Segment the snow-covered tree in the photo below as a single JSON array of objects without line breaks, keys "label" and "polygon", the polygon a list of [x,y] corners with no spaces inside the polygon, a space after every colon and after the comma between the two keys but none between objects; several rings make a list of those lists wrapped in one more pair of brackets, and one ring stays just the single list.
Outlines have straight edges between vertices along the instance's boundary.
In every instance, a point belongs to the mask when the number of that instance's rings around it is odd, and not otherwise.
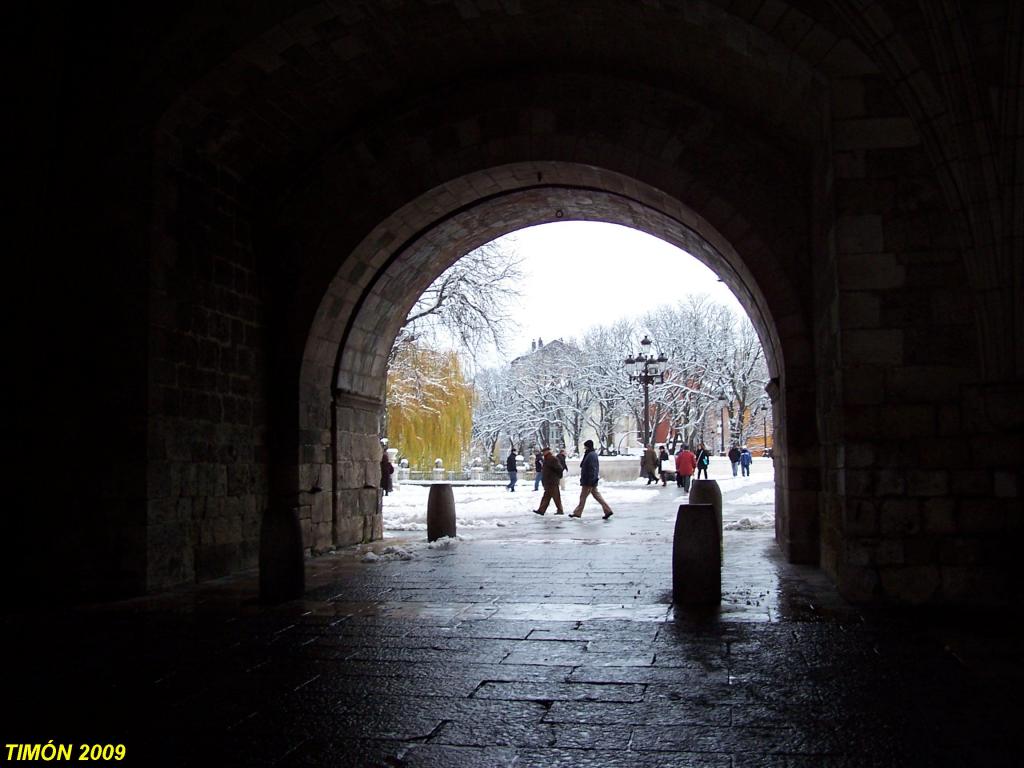
[{"label": "snow-covered tree", "polygon": [[509,236],[491,242],[466,254],[443,273],[427,288],[410,311],[395,343],[396,347],[413,340],[440,348],[457,346],[472,358],[478,350],[493,346],[503,353],[507,342],[510,307],[519,296],[517,287],[523,276],[520,268],[521,260],[515,252],[515,237]]},{"label": "snow-covered tree", "polygon": [[627,320],[621,320],[609,326],[597,326],[586,333],[582,343],[584,366],[581,377],[587,383],[593,398],[593,406],[587,416],[587,423],[597,434],[600,449],[607,451],[618,450],[615,441],[615,433],[623,417],[630,413],[638,413],[638,388],[629,382],[623,362],[633,349],[636,332],[634,324]]},{"label": "snow-covered tree", "polygon": [[551,343],[477,380],[477,401],[474,423],[475,435],[493,452],[495,436],[503,434],[516,441],[520,451],[538,445],[558,445],[562,439],[578,449],[584,427],[593,430],[602,450],[617,451],[616,437],[626,416],[641,424],[644,418],[643,387],[630,380],[623,361],[640,350],[640,335],[647,334],[653,341],[652,354],[663,352],[668,356],[664,381],[650,386],[649,425],[668,422],[672,434],[679,434],[688,445],[708,440],[704,432],[725,402],[730,410],[734,441],[745,442],[753,416],[764,407],[763,387],[766,381],[763,353],[750,321],[702,295],[694,295],[675,306],[661,307],[636,324],[626,320],[589,329],[578,343]]},{"label": "snow-covered tree", "polygon": [[527,439],[532,439],[534,429],[525,409],[521,405],[508,367],[487,369],[478,372],[473,381],[475,400],[473,419],[473,440],[493,460],[500,460],[509,447],[515,447],[518,453],[525,451]]},{"label": "snow-covered tree", "polygon": [[723,391],[726,363],[730,356],[732,326],[736,321],[729,309],[710,300],[705,294],[695,294],[674,306],[661,307],[644,317],[644,326],[658,349],[669,357],[665,383],[652,388],[652,422],[669,421],[671,433],[681,435],[684,443],[692,445],[704,439],[703,431],[709,409],[716,408]]},{"label": "snow-covered tree", "polygon": [[[461,425],[462,414],[447,414],[453,402],[460,403],[462,395],[448,391],[453,375],[451,355],[434,351],[456,343],[472,357],[477,349],[493,344],[500,349],[505,345],[510,303],[517,297],[516,284],[522,278],[514,238],[506,237],[478,248],[460,259],[431,284],[411,309],[389,355],[385,432],[393,446],[416,462],[441,457],[449,466],[459,466],[470,439],[469,424]],[[453,431],[448,435],[436,431],[447,418]],[[457,451],[452,440],[461,440]],[[462,386],[460,368],[457,386]],[[440,366],[439,360],[449,361]]]},{"label": "snow-covered tree", "polygon": [[747,443],[755,418],[768,403],[764,388],[769,378],[762,347],[749,317],[737,318],[731,329],[731,353],[725,365],[725,390],[728,403],[731,441],[739,446]]},{"label": "snow-covered tree", "polygon": [[645,317],[644,322],[651,336],[670,359],[666,385],[656,388],[653,406],[671,419],[674,430],[678,430],[689,444],[705,439],[704,430],[710,414],[717,413],[724,398],[730,419],[730,440],[737,443],[745,442],[753,414],[764,407],[763,387],[768,381],[762,348],[749,318],[735,313],[726,306],[712,301],[705,295],[693,295],[674,307],[663,307]]}]

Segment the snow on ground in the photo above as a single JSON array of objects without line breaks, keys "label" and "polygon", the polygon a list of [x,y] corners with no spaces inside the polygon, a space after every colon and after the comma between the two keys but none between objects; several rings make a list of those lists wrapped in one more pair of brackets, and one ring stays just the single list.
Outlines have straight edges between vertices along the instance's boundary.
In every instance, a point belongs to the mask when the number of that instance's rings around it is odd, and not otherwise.
[{"label": "snow on ground", "polygon": [[468,539],[462,536],[457,536],[453,538],[443,537],[432,542],[418,542],[410,543],[406,546],[400,546],[390,545],[378,550],[374,549],[372,544],[365,546],[362,551],[362,562],[369,563],[398,560],[406,561],[416,559],[418,550],[425,549],[452,549],[458,546],[459,541]]},{"label": "snow on ground", "polygon": [[[536,508],[540,501],[541,491],[534,492],[531,475],[527,482],[520,482],[513,494],[502,485],[465,486],[453,485],[460,531],[512,527],[529,522],[531,518],[523,514]],[[744,507],[774,505],[774,487],[762,487],[765,482],[774,483],[773,465],[769,460],[755,459],[751,477],[732,477],[728,460],[715,456],[710,469],[710,478],[718,480],[724,499],[724,511],[730,521],[725,528],[741,530],[774,526],[774,512],[759,510],[758,516],[742,517]],[[426,531],[426,512],[429,486],[402,484],[382,500],[385,531]],[[656,500],[666,489],[638,480],[600,484],[599,490],[613,508],[619,503],[642,503]],[[564,507],[568,514],[579,499],[579,476],[570,476],[562,493]],[[745,487],[754,484],[760,486],[757,490],[732,498]],[[401,558],[400,554],[390,553],[391,558]],[[731,528],[744,522],[745,528]]]},{"label": "snow on ground", "polygon": [[763,505],[769,505],[774,504],[775,496],[774,488],[768,488],[744,495],[736,499],[730,500],[732,505],[740,506]]},{"label": "snow on ground", "polygon": [[769,529],[774,528],[775,518],[773,513],[764,513],[755,517],[742,517],[735,521],[724,523],[723,530],[748,530]]}]

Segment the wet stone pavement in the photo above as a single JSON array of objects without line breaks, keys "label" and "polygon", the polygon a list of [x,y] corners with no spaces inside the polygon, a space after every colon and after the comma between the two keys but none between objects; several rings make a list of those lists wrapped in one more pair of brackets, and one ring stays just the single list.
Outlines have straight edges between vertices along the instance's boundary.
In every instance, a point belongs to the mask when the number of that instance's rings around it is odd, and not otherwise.
[{"label": "wet stone pavement", "polygon": [[1022,765],[1024,716],[1019,642],[1001,617],[865,611],[842,601],[817,569],[787,565],[778,555],[769,530],[726,531],[722,605],[716,610],[674,609],[671,603],[671,539],[677,493],[669,487],[653,502],[620,505],[607,523],[592,511],[580,522],[549,515],[450,547],[416,550],[415,558],[364,562],[356,548],[308,561],[306,599],[268,608],[257,604],[254,572],[151,598],[70,611],[4,618],[4,743],[125,743],[128,766],[538,766],[718,766],[735,768]]}]

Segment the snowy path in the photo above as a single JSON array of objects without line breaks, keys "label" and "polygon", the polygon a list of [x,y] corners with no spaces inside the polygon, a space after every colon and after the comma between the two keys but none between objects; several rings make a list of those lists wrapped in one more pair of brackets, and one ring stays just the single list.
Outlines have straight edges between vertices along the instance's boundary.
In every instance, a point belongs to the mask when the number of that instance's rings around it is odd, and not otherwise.
[{"label": "snowy path", "polygon": [[[534,492],[532,482],[519,484],[515,492],[511,493],[501,486],[454,486],[458,532],[461,539],[498,538],[516,540],[533,536],[540,521],[531,511],[540,503],[541,491]],[[774,474],[771,460],[755,459],[750,477],[733,477],[727,459],[717,458],[711,463],[710,478],[718,481],[723,493],[723,522],[726,530],[771,530],[774,526]],[[659,531],[674,524],[676,507],[688,497],[671,483],[665,487],[645,484],[642,479],[629,482],[601,483],[600,490],[620,519],[629,516],[648,516],[656,509]],[[407,534],[426,530],[426,510],[429,487],[405,484],[385,498],[383,504],[385,536],[392,539],[418,539]],[[563,505],[568,513],[576,504],[579,494],[578,478],[570,477],[563,493]],[[592,499],[587,505],[582,523],[600,522],[599,506]],[[552,506],[548,515],[554,518]],[[615,535],[610,531],[602,536]]]}]

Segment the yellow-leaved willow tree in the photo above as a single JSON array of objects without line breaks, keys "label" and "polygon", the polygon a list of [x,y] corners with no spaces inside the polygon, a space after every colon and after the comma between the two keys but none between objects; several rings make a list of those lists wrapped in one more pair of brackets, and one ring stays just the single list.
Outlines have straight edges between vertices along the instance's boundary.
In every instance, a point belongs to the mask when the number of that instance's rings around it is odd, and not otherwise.
[{"label": "yellow-leaved willow tree", "polygon": [[446,469],[461,469],[463,457],[470,444],[472,428],[473,389],[465,380],[456,354],[452,352],[439,352],[412,342],[397,344],[389,366],[387,388],[386,432],[390,447],[397,449],[399,457],[408,459],[411,467],[425,470],[433,468],[435,458],[441,458]]}]

